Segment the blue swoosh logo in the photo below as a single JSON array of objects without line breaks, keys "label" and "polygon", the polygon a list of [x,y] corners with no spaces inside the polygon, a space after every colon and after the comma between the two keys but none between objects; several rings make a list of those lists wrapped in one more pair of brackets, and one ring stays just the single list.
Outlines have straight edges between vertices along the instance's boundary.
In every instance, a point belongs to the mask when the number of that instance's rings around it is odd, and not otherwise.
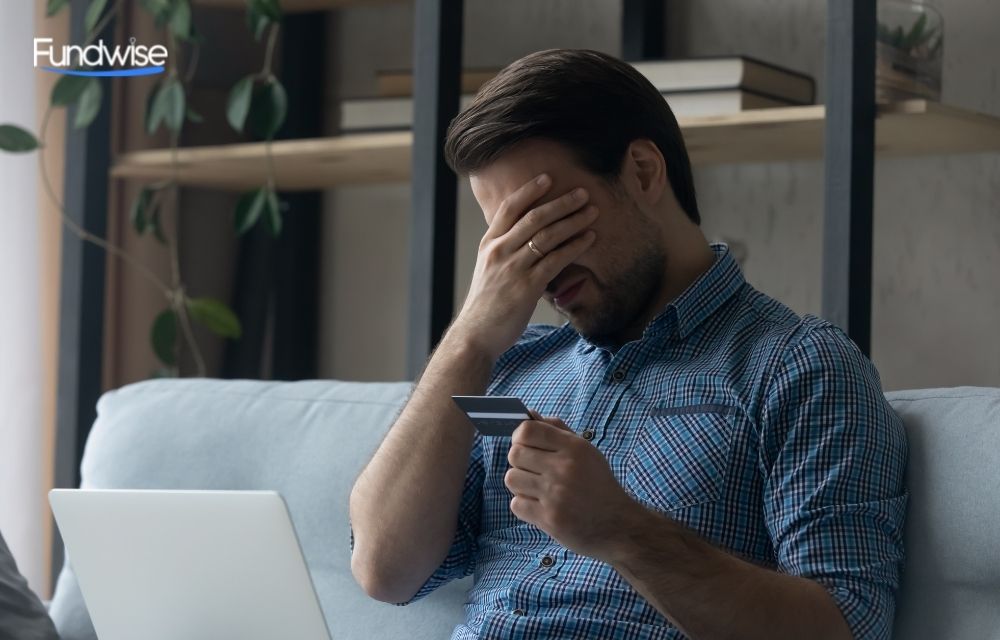
[{"label": "blue swoosh logo", "polygon": [[63,69],[42,66],[42,70],[67,75],[97,77],[111,77],[142,76],[158,74],[165,72],[165,66],[159,66],[129,69],[98,71],[89,71],[70,69]]}]

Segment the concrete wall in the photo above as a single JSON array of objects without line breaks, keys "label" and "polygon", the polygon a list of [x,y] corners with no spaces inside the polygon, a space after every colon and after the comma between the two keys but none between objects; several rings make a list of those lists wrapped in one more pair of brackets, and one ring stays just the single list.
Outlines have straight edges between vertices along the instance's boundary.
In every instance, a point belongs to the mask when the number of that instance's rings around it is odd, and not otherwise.
[{"label": "concrete wall", "polygon": [[[875,282],[873,357],[887,389],[968,384],[1000,386],[1000,344],[993,332],[1000,310],[1000,153],[982,155],[879,160],[876,167]],[[325,232],[321,375],[362,380],[403,378],[406,323],[406,264],[409,185],[330,190]],[[751,283],[802,313],[820,313],[823,163],[801,162],[702,168],[695,173],[707,236],[743,242],[748,252],[744,270]],[[824,0],[710,0],[672,0],[668,26],[671,56],[744,54],[784,64],[815,76],[822,100],[826,4]],[[536,49],[561,46],[584,47],[619,53],[620,3],[610,1],[492,2],[467,0],[465,66],[497,66]],[[337,98],[373,95],[375,70],[410,66],[412,9],[409,5],[343,10],[331,15],[333,81],[329,90],[330,118],[335,118]],[[1000,116],[1000,43],[988,26],[1000,24],[1000,5],[990,0],[936,0],[945,18],[944,102]],[[484,222],[466,186],[462,186],[459,237],[459,301],[467,288]]]},{"label": "concrete wall", "polygon": [[[1000,154],[878,160],[876,165],[874,294],[872,356],[887,389],[963,385],[1000,385],[1000,344],[995,329],[1000,313]],[[822,211],[823,164],[809,163],[731,166],[699,170],[696,174],[706,232],[738,238],[748,245],[747,276],[754,285],[800,312],[819,313],[821,301]],[[681,10],[685,51],[691,55],[743,53],[787,64],[816,77],[821,100],[824,94],[825,1],[715,0],[708,2],[672,2]],[[995,35],[1000,19],[1000,4],[986,0],[934,0],[945,20],[943,102],[1000,116],[1000,44]]]}]

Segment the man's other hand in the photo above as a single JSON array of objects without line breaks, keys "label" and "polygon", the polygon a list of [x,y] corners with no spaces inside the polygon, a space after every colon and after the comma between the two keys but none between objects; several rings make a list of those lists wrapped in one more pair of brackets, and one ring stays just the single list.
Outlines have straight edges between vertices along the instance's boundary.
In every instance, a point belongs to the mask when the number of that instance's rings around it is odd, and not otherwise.
[{"label": "man's other hand", "polygon": [[540,420],[525,421],[514,432],[508,460],[511,465],[505,476],[505,484],[514,495],[510,505],[512,513],[521,520],[539,527],[563,546],[579,554],[607,562],[608,544],[619,532],[622,517],[642,506],[628,496],[615,477],[605,456],[588,441],[576,434],[561,419],[547,417]]}]

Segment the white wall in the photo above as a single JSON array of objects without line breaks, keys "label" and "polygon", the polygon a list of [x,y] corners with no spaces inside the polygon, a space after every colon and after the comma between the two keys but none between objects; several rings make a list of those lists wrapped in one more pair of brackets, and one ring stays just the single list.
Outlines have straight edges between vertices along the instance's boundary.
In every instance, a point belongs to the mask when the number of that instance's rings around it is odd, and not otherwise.
[{"label": "white wall", "polygon": [[[3,302],[3,311],[0,315],[0,528],[22,571],[36,590],[40,591],[45,583],[45,540],[43,524],[45,518],[42,413],[42,373],[40,331],[38,203],[36,193],[37,159],[34,154],[12,155],[0,152],[0,298]],[[12,123],[34,131],[36,114],[31,40],[34,29],[34,3],[23,2],[5,3],[0,28],[0,123]]]},{"label": "white wall", "polygon": [[[1000,342],[994,335],[1000,311],[1000,153],[963,156],[881,160],[876,165],[873,357],[887,389],[968,384],[1000,386]],[[357,379],[394,379],[403,377],[406,322],[406,232],[409,185],[337,189],[329,192],[325,232],[321,375]],[[747,246],[746,274],[751,283],[802,313],[820,313],[823,166],[819,161],[701,168],[695,171],[706,235],[739,240]],[[826,0],[674,0],[668,21],[672,56],[743,53],[790,66],[815,76],[822,100]],[[610,1],[466,1],[465,66],[497,66],[536,49],[562,46],[589,47],[617,54],[620,50],[620,2]],[[374,70],[410,66],[412,7],[405,5],[346,10],[331,15],[331,64],[336,71],[328,92],[332,119],[337,98],[374,95]],[[1000,39],[996,38],[1000,4],[990,0],[935,0],[945,18],[944,102],[1000,116]],[[467,187],[463,185],[459,235],[459,301],[467,288],[482,222]]]}]

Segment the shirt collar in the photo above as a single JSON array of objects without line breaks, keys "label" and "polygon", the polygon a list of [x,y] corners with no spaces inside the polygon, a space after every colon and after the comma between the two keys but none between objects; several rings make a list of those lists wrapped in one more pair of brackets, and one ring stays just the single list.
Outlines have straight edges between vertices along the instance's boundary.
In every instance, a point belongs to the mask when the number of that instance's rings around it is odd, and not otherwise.
[{"label": "shirt collar", "polygon": [[711,248],[716,258],[712,266],[694,281],[661,312],[649,325],[645,331],[643,338],[664,335],[673,335],[682,340],[688,337],[698,326],[718,309],[745,284],[744,276],[726,244],[722,243],[711,243]]}]

